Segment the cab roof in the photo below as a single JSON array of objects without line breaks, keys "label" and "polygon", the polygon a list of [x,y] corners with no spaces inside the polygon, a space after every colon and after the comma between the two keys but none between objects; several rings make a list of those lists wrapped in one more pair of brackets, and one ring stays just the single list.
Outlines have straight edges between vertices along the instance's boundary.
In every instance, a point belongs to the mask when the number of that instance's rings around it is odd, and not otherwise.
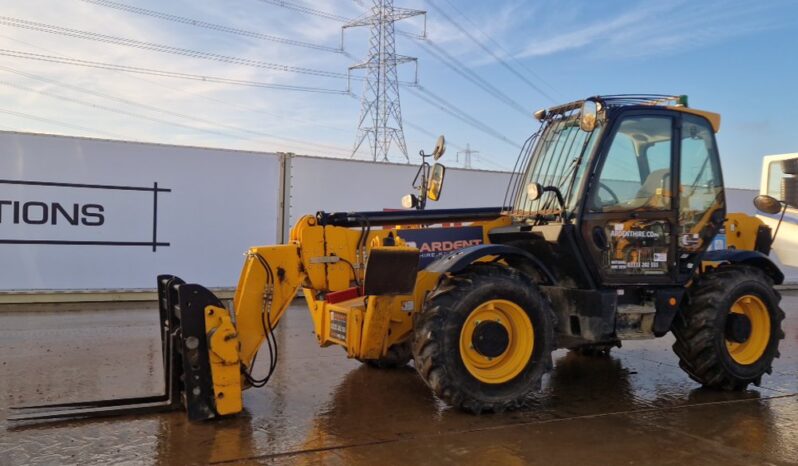
[{"label": "cab roof", "polygon": [[614,95],[596,96],[541,110],[535,113],[537,119],[542,120],[554,114],[567,115],[582,108],[583,103],[587,100],[592,100],[600,103],[607,108],[615,108],[631,106],[651,106],[664,107],[673,110],[705,117],[710,123],[714,132],[718,132],[720,128],[720,114],[712,112],[690,108],[688,104],[688,99],[686,95],[637,94],[623,94],[621,95]]}]

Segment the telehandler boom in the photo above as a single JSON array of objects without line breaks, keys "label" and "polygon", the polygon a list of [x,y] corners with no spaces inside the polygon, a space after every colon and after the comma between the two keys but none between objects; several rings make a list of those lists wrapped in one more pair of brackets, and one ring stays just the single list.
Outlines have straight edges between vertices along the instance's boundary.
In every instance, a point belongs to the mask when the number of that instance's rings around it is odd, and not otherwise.
[{"label": "telehandler boom", "polygon": [[[423,210],[426,201],[439,199],[445,171],[441,164],[422,166],[419,194],[405,197],[407,211],[319,213],[302,217],[292,228],[288,244],[252,247],[247,254],[231,309],[208,290],[167,274],[157,277],[165,372],[165,392],[162,396],[22,408],[12,419],[21,420],[107,415],[185,408],[193,421],[241,412],[243,389],[266,385],[279,356],[273,332],[300,289],[305,296],[319,346],[343,346],[348,356],[378,367],[405,366],[410,360],[434,394],[449,404],[475,413],[519,408],[552,366],[551,352],[560,347],[600,354],[624,340],[655,338],[672,331],[681,367],[700,385],[725,390],[741,390],[770,372],[782,338],[780,297],[773,285],[783,282],[783,275],[768,257],[772,238],[770,229],[754,217],[726,212],[723,183],[714,135],[719,129],[720,115],[688,107],[685,96],[626,95],[593,97],[536,112],[541,127],[524,144],[502,208]],[[268,371],[260,378],[254,371],[256,357],[265,342],[269,356]],[[761,195],[754,204],[771,213],[780,209],[780,201]],[[444,153],[442,138],[432,155],[436,160]],[[457,227],[432,227],[455,222],[464,224]]]}]

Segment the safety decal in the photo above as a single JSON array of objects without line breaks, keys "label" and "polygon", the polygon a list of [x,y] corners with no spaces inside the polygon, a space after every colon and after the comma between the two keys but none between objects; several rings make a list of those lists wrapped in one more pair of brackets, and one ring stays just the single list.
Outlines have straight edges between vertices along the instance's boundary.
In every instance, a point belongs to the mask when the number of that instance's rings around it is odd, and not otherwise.
[{"label": "safety decal", "polygon": [[347,330],[347,316],[346,314],[334,311],[330,311],[330,337],[337,339],[341,341],[346,342]]}]

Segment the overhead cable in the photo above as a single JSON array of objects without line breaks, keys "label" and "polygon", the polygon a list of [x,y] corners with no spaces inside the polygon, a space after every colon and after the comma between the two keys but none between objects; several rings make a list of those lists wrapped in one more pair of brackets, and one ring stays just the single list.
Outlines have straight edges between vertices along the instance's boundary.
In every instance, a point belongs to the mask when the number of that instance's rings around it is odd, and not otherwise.
[{"label": "overhead cable", "polygon": [[209,52],[205,52],[119,37],[68,28],[10,17],[0,16],[0,25],[9,26],[64,36],[136,48],[221,62],[276,71],[288,72],[340,79],[353,79],[360,80],[364,79],[354,76],[350,77],[347,73],[343,73],[267,62],[245,58],[228,56]]},{"label": "overhead cable", "polygon": [[526,72],[532,75],[539,81],[551,90],[558,94],[560,92],[531,68],[519,60],[500,43],[487,33],[474,21],[464,14],[462,10],[455,5],[455,3],[450,0],[444,0],[450,7],[469,23],[472,29],[477,31],[486,38],[507,57]]},{"label": "overhead cable", "polygon": [[500,64],[506,69],[541,95],[553,102],[557,102],[554,98],[532,81],[507,63],[504,59],[484,44],[471,33],[468,29],[464,27],[452,18],[444,11],[440,8],[431,0],[426,0],[426,3],[431,6],[434,10],[466,36],[479,47],[494,58]]},{"label": "overhead cable", "polygon": [[168,21],[185,24],[191,26],[238,35],[251,38],[266,40],[278,43],[329,52],[339,53],[343,53],[342,49],[271,35],[222,25],[185,17],[147,9],[108,0],[80,0],[84,2],[135,14],[152,17]]},{"label": "overhead cable", "polygon": [[344,95],[349,95],[348,91],[342,90],[291,85],[234,79],[215,76],[200,75],[137,67],[78,59],[5,49],[0,49],[0,56],[6,56],[47,62],[102,69],[157,76],[224,84],[229,84],[253,87],[306,92]]},{"label": "overhead cable", "polygon": [[294,2],[279,0],[258,0],[258,1],[303,13],[341,22],[347,22],[351,20],[351,18],[349,18],[314,8]]},{"label": "overhead cable", "polygon": [[131,106],[135,106],[149,110],[174,116],[208,125],[209,127],[195,126],[129,111],[124,109],[112,107],[66,96],[56,93],[33,88],[15,83],[0,81],[1,85],[39,94],[60,100],[111,112],[168,125],[177,126],[194,131],[207,133],[229,138],[240,139],[242,137],[226,132],[220,131],[214,128],[220,127],[253,135],[286,141],[310,147],[320,148],[326,151],[338,151],[341,155],[345,149],[283,137],[260,131],[240,127],[176,112],[114,96],[97,91],[87,89],[46,78],[40,77],[5,67],[0,66],[1,69],[33,79],[70,89],[74,91],[107,99]]}]

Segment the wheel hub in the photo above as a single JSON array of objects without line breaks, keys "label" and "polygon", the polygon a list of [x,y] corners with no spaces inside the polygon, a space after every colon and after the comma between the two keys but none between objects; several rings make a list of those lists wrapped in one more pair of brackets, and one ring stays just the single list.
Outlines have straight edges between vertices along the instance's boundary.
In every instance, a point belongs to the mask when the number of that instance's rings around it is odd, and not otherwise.
[{"label": "wheel hub", "polygon": [[462,325],[459,342],[461,360],[467,371],[480,382],[491,384],[502,384],[511,380],[524,370],[530,362],[534,351],[535,339],[533,324],[523,307],[511,301],[500,299],[491,299],[480,304],[469,313]]},{"label": "wheel hub", "polygon": [[743,365],[750,365],[756,363],[765,353],[770,341],[771,327],[770,315],[764,301],[754,294],[747,294],[740,297],[735,301],[726,317],[726,322],[724,332],[725,341],[728,352],[734,362]]},{"label": "wheel hub", "polygon": [[730,313],[726,318],[725,335],[727,340],[737,343],[744,343],[750,338],[752,331],[752,327],[751,320],[744,314]]},{"label": "wheel hub", "polygon": [[501,323],[494,321],[484,321],[477,324],[472,336],[472,344],[475,350],[481,355],[492,358],[497,357],[504,353],[507,349],[509,345],[509,334],[507,330]]}]

